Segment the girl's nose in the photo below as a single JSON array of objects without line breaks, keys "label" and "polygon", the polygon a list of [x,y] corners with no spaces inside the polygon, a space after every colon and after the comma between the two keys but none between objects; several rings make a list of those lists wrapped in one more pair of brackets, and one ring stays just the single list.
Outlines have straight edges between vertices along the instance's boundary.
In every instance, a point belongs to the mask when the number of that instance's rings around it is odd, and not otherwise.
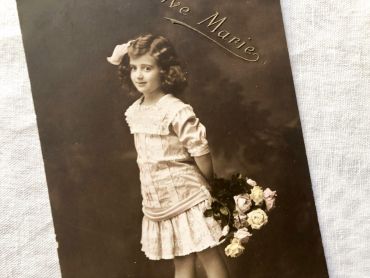
[{"label": "girl's nose", "polygon": [[141,79],[143,78],[143,74],[141,70],[138,70],[137,75],[138,78]]}]

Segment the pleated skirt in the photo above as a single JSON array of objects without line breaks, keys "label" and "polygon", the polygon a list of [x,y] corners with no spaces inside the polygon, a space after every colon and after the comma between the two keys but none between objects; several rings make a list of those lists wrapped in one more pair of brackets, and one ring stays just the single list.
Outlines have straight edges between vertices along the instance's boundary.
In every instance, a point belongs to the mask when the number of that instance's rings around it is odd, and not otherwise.
[{"label": "pleated skirt", "polygon": [[212,217],[205,217],[203,213],[207,209],[208,200],[205,200],[186,211],[170,219],[161,221],[153,221],[144,216],[142,222],[142,231],[141,240],[142,250],[149,259],[153,260],[168,259],[172,259],[177,256],[182,256],[201,251],[220,244],[219,238],[221,237],[221,225]]}]

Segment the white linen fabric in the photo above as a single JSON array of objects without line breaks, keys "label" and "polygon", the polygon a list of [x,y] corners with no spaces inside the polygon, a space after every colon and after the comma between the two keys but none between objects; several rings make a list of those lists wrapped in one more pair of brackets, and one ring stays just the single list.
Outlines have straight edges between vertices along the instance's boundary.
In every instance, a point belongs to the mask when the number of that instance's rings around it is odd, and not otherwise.
[{"label": "white linen fabric", "polygon": [[[297,96],[319,220],[330,276],[334,278],[358,278],[369,277],[370,269],[370,205],[366,197],[370,195],[370,96],[370,0],[307,0],[295,1],[281,0],[284,21]],[[0,90],[0,151],[1,155],[0,220],[0,277],[60,277],[53,228],[34,111],[16,8],[16,1],[2,0],[0,8]]]},{"label": "white linen fabric", "polygon": [[290,58],[309,165],[318,216],[330,278],[359,278],[370,277],[370,203],[366,200],[370,193],[370,45],[370,0],[351,0],[347,1],[325,0],[290,1],[282,0],[281,2]]},{"label": "white linen fabric", "polygon": [[0,7],[0,110],[0,228],[0,277],[7,278],[29,277],[46,278],[56,278],[61,277],[57,253],[57,245],[55,237],[41,150],[27,69],[15,1],[3,0]]}]

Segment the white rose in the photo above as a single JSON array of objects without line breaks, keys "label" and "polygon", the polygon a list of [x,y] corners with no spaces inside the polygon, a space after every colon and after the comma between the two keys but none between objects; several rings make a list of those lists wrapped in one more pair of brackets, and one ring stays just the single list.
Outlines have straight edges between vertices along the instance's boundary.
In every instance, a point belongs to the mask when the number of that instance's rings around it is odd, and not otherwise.
[{"label": "white rose", "polygon": [[267,211],[271,210],[275,206],[275,202],[276,196],[277,196],[276,191],[272,191],[270,188],[266,188],[264,191],[264,198],[266,206]]},{"label": "white rose", "polygon": [[250,225],[252,229],[259,229],[268,222],[268,217],[265,212],[261,209],[255,209],[247,214],[247,221],[249,225]]},{"label": "white rose", "polygon": [[236,206],[236,210],[241,213],[243,213],[249,210],[252,204],[251,201],[250,196],[247,194],[239,194],[241,195],[234,196],[234,198]]},{"label": "white rose", "polygon": [[226,246],[225,250],[225,254],[230,257],[234,257],[233,258],[240,256],[243,253],[245,249],[241,244],[240,240],[234,238],[230,244]]},{"label": "white rose", "polygon": [[244,214],[239,214],[236,210],[234,213],[234,227],[238,229],[248,226],[248,223],[246,221],[247,216]]},{"label": "white rose", "polygon": [[244,244],[248,242],[250,236],[251,238],[252,234],[250,233],[249,232],[247,228],[240,228],[242,229],[238,229],[237,232],[234,233],[234,237],[240,240],[242,244],[243,242]]},{"label": "white rose", "polygon": [[247,184],[248,184],[252,186],[256,186],[257,184],[254,180],[250,179],[248,179],[246,180]]},{"label": "white rose", "polygon": [[264,193],[261,187],[257,186],[253,186],[252,190],[251,191],[250,198],[254,201],[256,205],[258,205],[263,202],[264,198]]}]

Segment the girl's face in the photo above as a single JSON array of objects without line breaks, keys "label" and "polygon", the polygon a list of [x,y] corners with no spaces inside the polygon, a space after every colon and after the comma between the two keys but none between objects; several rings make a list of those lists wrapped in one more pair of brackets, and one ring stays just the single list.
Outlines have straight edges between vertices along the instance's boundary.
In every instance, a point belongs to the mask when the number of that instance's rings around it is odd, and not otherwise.
[{"label": "girl's face", "polygon": [[130,58],[131,75],[130,73],[131,80],[137,90],[145,95],[155,94],[161,92],[161,84],[160,69],[155,59],[148,53],[136,58]]}]

